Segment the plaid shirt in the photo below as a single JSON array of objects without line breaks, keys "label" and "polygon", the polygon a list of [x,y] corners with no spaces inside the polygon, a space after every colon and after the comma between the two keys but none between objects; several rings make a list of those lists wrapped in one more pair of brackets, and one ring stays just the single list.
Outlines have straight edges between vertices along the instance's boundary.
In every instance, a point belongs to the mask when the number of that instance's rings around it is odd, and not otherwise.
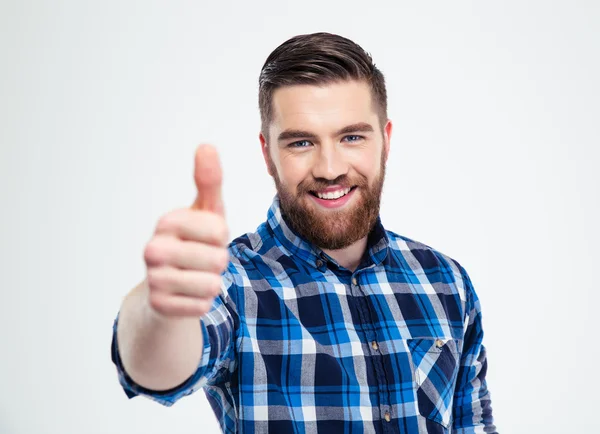
[{"label": "plaid shirt", "polygon": [[367,249],[358,268],[353,272],[341,266],[332,258],[294,233],[282,218],[277,195],[268,213],[268,220],[253,233],[239,237],[229,245],[231,260],[223,276],[223,291],[200,322],[204,339],[204,351],[198,370],[185,382],[172,390],[156,392],[136,385],[123,369],[116,342],[117,315],[113,325],[112,359],[116,366],[119,380],[129,398],[141,395],[168,406],[202,388],[225,433],[257,433],[491,433],[496,432],[485,376],[487,368],[479,301],[467,273],[458,262],[423,244],[384,229],[379,218],[368,239]]}]

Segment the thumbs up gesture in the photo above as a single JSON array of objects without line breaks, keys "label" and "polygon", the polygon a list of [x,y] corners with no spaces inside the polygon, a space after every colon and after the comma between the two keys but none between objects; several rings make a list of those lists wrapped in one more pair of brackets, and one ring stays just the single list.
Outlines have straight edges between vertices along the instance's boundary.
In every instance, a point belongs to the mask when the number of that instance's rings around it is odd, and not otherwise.
[{"label": "thumbs up gesture", "polygon": [[170,317],[200,317],[209,311],[215,298],[221,292],[221,274],[227,267],[229,260],[227,248],[228,238],[228,229],[225,219],[221,194],[222,182],[222,171],[216,149],[208,145],[202,145],[197,148],[195,159],[194,178],[197,189],[197,195],[191,207],[174,210],[164,215],[159,220],[154,234],[144,249],[144,259],[146,264],[149,302],[150,306],[158,313]]}]

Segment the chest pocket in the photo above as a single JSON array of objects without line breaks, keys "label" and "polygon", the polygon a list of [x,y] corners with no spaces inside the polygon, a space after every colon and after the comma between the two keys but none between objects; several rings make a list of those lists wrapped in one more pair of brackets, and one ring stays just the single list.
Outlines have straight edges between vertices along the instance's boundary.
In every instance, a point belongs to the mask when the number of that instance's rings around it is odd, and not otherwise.
[{"label": "chest pocket", "polygon": [[414,378],[417,386],[416,391],[419,414],[438,423],[448,429],[451,422],[452,408],[454,391],[460,360],[460,341],[446,338],[416,338],[407,341],[413,365]]}]

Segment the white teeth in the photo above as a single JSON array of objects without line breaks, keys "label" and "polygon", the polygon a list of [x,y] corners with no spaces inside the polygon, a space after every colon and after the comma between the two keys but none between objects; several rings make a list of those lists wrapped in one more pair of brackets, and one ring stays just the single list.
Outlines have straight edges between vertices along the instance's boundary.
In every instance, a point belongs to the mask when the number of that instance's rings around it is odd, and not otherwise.
[{"label": "white teeth", "polygon": [[316,194],[319,198],[331,200],[340,198],[347,194],[351,189],[352,188],[347,188],[341,190],[323,193],[316,192]]}]

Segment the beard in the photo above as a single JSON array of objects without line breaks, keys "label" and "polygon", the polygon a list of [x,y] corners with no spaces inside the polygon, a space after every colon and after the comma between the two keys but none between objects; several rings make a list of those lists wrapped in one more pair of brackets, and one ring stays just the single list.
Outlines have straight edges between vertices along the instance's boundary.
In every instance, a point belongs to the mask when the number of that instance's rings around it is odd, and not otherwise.
[{"label": "beard", "polygon": [[[312,178],[303,181],[298,185],[296,195],[281,183],[276,169],[269,156],[269,163],[279,199],[282,216],[290,227],[298,234],[309,242],[323,249],[334,250],[345,248],[369,234],[376,222],[380,211],[380,203],[385,175],[385,160],[382,152],[379,175],[370,186],[367,177],[361,176],[354,178],[343,175],[331,181],[322,178],[316,179]],[[350,207],[346,206],[339,210],[332,209],[328,210],[321,209],[317,204],[308,204],[313,200],[307,196],[332,185],[337,185],[346,188],[353,187],[355,197],[350,199],[353,203]]]}]

